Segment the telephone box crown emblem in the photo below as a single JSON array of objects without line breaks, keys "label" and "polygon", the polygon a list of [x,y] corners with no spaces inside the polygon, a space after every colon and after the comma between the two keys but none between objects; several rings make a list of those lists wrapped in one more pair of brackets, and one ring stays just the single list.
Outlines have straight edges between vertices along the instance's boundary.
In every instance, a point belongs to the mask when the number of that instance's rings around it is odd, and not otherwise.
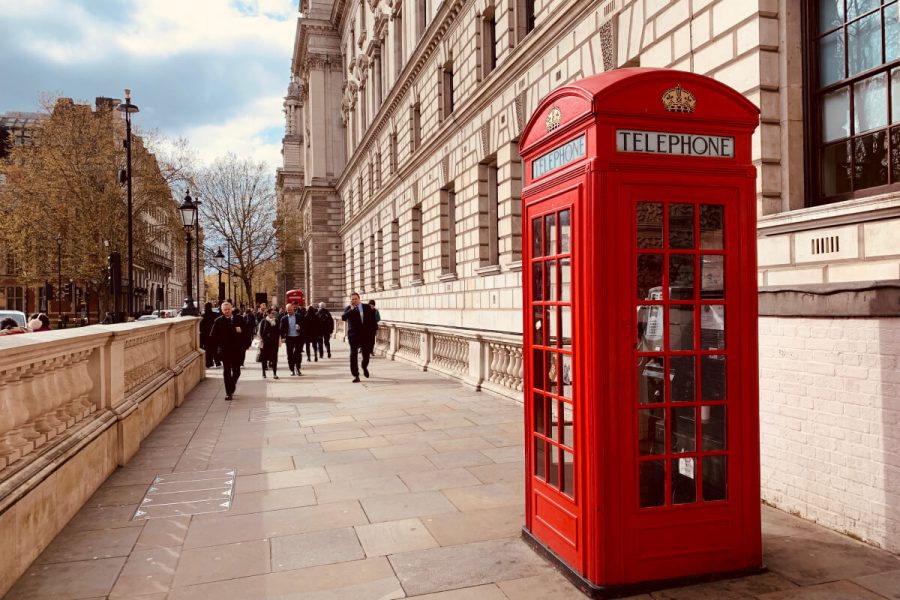
[{"label": "telephone box crown emblem", "polygon": [[557,106],[553,106],[549,112],[546,121],[546,126],[548,133],[558,128],[561,122],[561,109]]},{"label": "telephone box crown emblem", "polygon": [[687,113],[694,112],[696,105],[696,99],[692,93],[678,84],[673,88],[666,90],[662,96],[662,100],[665,110],[671,112],[682,112]]}]

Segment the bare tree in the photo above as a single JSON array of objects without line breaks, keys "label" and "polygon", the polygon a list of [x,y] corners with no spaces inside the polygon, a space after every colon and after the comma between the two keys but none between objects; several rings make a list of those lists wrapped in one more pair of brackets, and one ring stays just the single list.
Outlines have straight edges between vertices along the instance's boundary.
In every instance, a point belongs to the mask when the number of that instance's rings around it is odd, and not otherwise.
[{"label": "bare tree", "polygon": [[274,183],[270,168],[264,163],[257,163],[230,153],[218,159],[210,166],[200,169],[195,178],[195,186],[202,198],[200,211],[208,245],[206,254],[207,264],[212,264],[211,257],[218,244],[230,249],[232,265],[244,286],[247,298],[253,302],[253,279],[262,264],[272,260],[275,256],[274,234],[272,224],[275,218],[276,206]]}]

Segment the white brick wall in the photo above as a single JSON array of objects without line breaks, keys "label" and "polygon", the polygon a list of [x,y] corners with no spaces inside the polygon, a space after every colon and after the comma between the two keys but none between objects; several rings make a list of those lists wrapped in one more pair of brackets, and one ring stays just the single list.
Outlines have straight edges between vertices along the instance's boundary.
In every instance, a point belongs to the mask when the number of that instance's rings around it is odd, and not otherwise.
[{"label": "white brick wall", "polygon": [[900,549],[900,318],[864,319],[800,319],[760,317],[760,389],[762,497],[780,508],[898,553]]}]

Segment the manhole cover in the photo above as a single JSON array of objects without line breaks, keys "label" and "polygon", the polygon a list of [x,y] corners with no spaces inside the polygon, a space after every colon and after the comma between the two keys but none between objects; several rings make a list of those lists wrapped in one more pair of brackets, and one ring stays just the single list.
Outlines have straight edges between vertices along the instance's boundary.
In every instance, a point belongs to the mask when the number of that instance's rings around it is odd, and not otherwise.
[{"label": "manhole cover", "polygon": [[232,504],[235,473],[233,468],[157,475],[131,520],[138,520],[229,511]]}]

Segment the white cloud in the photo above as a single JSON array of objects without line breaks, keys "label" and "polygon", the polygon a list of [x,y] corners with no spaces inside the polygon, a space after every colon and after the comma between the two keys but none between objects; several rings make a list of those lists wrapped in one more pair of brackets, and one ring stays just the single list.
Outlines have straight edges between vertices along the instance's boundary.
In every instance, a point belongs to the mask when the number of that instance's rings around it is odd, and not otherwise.
[{"label": "white cloud", "polygon": [[[120,87],[131,87],[142,110],[137,121],[139,127],[157,128],[166,136],[187,138],[205,164],[229,151],[268,162],[273,170],[281,164],[279,127],[283,133],[282,99],[287,86],[298,8],[298,0],[27,0],[0,0],[6,38],[5,47],[14,51],[11,59],[23,66],[25,76],[17,80],[19,98],[26,89],[36,97],[49,90],[77,98],[121,94]],[[14,95],[0,90],[1,104]],[[28,109],[12,105],[8,109]]]},{"label": "white cloud", "polygon": [[282,166],[281,147],[280,141],[266,140],[263,133],[274,128],[283,129],[284,121],[281,109],[283,100],[282,96],[272,96],[259,99],[244,107],[240,114],[221,123],[202,125],[188,129],[185,134],[199,154],[201,162],[207,163],[229,152],[252,158],[257,161],[265,161],[274,172],[275,168]]}]

